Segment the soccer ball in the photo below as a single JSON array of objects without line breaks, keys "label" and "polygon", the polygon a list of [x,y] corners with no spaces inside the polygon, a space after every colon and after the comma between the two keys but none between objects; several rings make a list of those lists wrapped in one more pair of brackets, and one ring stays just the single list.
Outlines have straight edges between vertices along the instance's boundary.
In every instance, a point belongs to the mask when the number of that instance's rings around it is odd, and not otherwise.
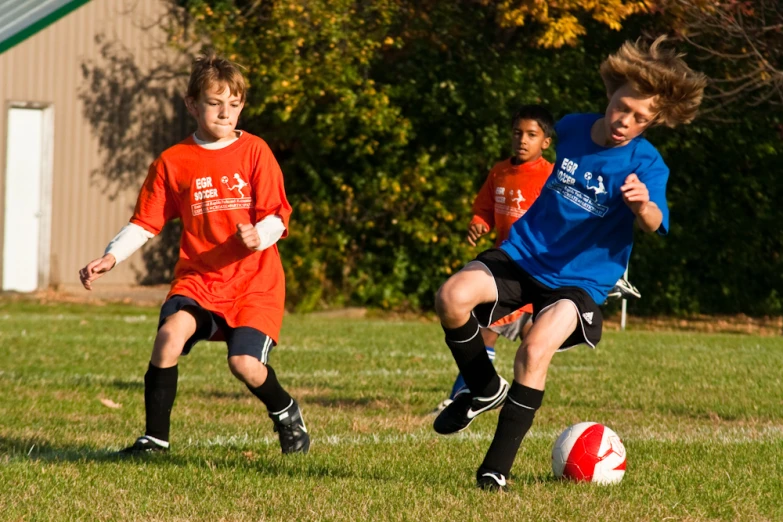
[{"label": "soccer ball", "polygon": [[552,469],[556,478],[593,482],[600,484],[610,484],[619,483],[625,474],[626,464],[626,450],[618,435],[606,426],[592,422],[582,422],[569,427],[560,435],[554,445],[552,452]]},{"label": "soccer ball", "polygon": [[227,185],[229,181],[229,178],[226,176],[222,176],[221,179],[221,183]]}]

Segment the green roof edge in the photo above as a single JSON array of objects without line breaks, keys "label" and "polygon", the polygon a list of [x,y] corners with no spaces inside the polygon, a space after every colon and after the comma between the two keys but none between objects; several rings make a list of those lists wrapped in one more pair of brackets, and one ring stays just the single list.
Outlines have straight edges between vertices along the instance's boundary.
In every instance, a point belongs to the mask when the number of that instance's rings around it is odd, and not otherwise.
[{"label": "green roof edge", "polygon": [[74,0],[67,3],[46,16],[17,33],[11,37],[0,43],[0,54],[1,54],[42,30],[56,21],[90,1],[91,0]]}]

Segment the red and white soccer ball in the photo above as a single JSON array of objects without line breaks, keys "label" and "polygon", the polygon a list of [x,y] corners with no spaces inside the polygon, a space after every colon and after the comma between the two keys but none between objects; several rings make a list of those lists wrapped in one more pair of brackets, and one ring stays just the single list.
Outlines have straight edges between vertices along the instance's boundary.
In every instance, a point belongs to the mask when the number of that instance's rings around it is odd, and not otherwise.
[{"label": "red and white soccer ball", "polygon": [[552,468],[556,478],[593,482],[600,484],[612,484],[619,483],[625,474],[626,466],[626,450],[618,435],[606,426],[592,422],[582,422],[566,429],[558,438],[554,445],[552,452]]}]

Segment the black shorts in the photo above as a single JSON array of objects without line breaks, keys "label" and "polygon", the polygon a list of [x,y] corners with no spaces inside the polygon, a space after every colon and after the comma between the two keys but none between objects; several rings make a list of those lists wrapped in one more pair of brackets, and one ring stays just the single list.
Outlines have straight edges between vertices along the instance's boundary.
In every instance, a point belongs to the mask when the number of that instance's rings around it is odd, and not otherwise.
[{"label": "black shorts", "polygon": [[473,313],[481,326],[485,327],[526,305],[533,304],[533,322],[539,314],[563,299],[574,303],[578,312],[579,324],[575,330],[561,346],[560,351],[584,343],[594,348],[600,340],[602,331],[602,315],[600,309],[586,291],[577,287],[549,288],[528,274],[501,249],[491,249],[480,253],[474,261],[483,264],[493,276],[497,289],[497,301],[481,304],[474,309]]},{"label": "black shorts", "polygon": [[269,353],[276,344],[269,336],[257,329],[243,326],[234,328],[230,327],[222,317],[201,307],[196,301],[191,298],[180,295],[174,295],[165,302],[161,308],[158,329],[162,327],[168,317],[179,311],[184,310],[194,316],[197,322],[197,330],[186,342],[181,355],[187,355],[198,341],[212,339],[220,332],[228,347],[228,357],[240,355],[249,355],[255,357],[264,364],[267,364]]}]

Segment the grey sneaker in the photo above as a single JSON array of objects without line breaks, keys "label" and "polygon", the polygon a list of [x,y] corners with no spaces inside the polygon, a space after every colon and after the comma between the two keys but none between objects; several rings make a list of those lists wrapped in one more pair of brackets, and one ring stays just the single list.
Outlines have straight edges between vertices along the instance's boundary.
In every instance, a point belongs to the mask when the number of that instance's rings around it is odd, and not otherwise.
[{"label": "grey sneaker", "polygon": [[641,295],[638,289],[623,277],[621,277],[607,295],[607,297],[628,299],[626,298],[633,298],[640,299]]},{"label": "grey sneaker", "polygon": [[269,416],[272,420],[274,424],[274,431],[278,433],[281,447],[283,454],[287,454],[300,452],[305,454],[309,451],[310,443],[310,438],[302,417],[301,411],[296,401],[292,399],[291,404],[285,409],[279,412],[269,413]]}]

